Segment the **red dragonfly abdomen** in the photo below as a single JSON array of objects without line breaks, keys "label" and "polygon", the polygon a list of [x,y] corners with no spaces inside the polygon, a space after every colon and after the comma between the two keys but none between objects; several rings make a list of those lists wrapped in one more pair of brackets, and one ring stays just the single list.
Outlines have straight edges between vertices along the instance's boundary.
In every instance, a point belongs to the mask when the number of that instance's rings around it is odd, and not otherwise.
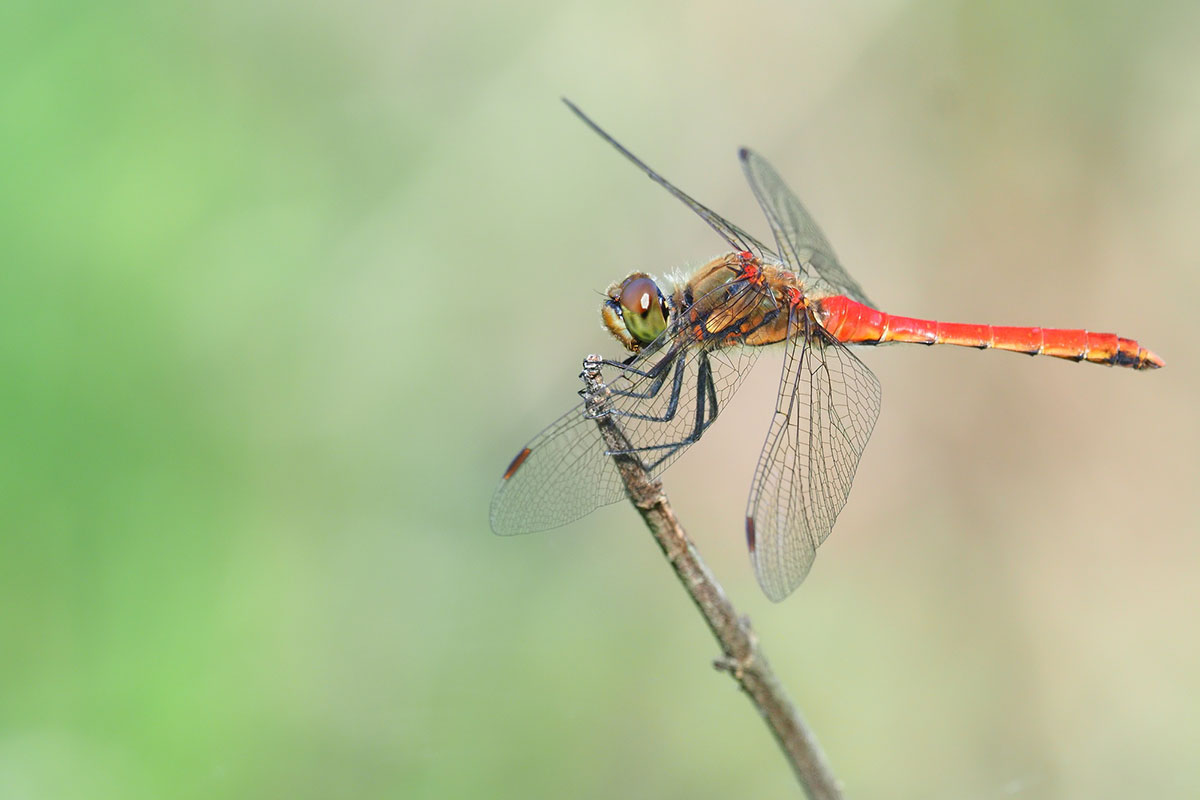
[{"label": "red dragonfly abdomen", "polygon": [[1082,330],[999,326],[942,322],[893,315],[876,310],[843,296],[833,296],[817,301],[824,328],[841,342],[863,344],[881,344],[887,342],[906,342],[930,345],[947,344],[985,349],[993,348],[1035,355],[1046,355],[1072,360],[1127,367],[1140,370],[1157,368],[1165,365],[1161,358],[1135,341],[1109,333],[1099,333]]}]

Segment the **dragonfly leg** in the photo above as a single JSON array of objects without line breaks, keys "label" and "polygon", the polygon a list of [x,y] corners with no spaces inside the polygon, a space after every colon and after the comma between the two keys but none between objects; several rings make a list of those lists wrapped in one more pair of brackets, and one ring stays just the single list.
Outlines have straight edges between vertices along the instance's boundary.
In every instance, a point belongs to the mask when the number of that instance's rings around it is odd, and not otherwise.
[{"label": "dragonfly leg", "polygon": [[707,406],[709,410],[708,419],[703,425],[702,432],[705,430],[714,422],[719,411],[719,403],[713,378],[713,375],[706,352],[702,357],[701,367],[704,375],[704,388],[708,397],[708,402]]},{"label": "dragonfly leg", "polygon": [[641,378],[650,378],[651,382],[645,390],[639,391],[632,390],[612,389],[613,394],[618,396],[639,399],[652,399],[658,395],[671,369],[683,354],[682,348],[673,348],[647,370],[641,370],[626,362],[621,362],[604,359],[598,361],[599,365],[612,367],[620,371],[622,378],[631,374]]},{"label": "dragonfly leg", "polygon": [[[713,381],[711,365],[707,353],[701,352],[699,358],[696,391],[696,407],[691,427],[691,432],[683,438],[676,441],[630,448],[626,450],[610,451],[607,455],[663,452],[656,460],[645,465],[647,470],[652,471],[680,450],[696,442],[717,417],[718,407],[715,386]],[[623,416],[660,421],[669,421],[677,413],[679,396],[682,389],[683,362],[676,373],[672,396],[669,405],[669,416],[660,419],[628,414]]]},{"label": "dragonfly leg", "polygon": [[[686,358],[678,358],[676,362],[670,395],[667,402],[667,406],[662,415],[641,414],[636,412],[613,409],[608,410],[611,416],[651,422],[669,422],[674,418],[677,412],[682,389],[683,380],[685,376]],[[626,391],[615,389],[611,390],[613,395],[617,397],[639,399],[651,399],[657,396],[661,391],[669,372],[665,372],[656,379],[645,393]]]},{"label": "dragonfly leg", "polygon": [[[656,363],[648,370],[640,370],[632,366],[627,362],[618,362],[596,356],[593,361],[591,355],[585,362],[585,371],[595,370],[598,381],[599,368],[603,366],[615,367],[622,372],[617,378],[625,378],[627,382],[633,382],[625,373],[631,373],[636,376],[651,379],[645,390],[623,389],[608,385],[607,389],[611,396],[641,400],[653,399],[659,395],[668,377],[672,374],[670,368],[678,359],[681,351],[677,349],[670,352]],[[587,414],[593,417],[613,415],[618,416],[635,416],[629,413],[617,411],[604,407],[602,411]],[[677,401],[678,389],[674,389],[668,407],[668,420],[674,413],[674,406]],[[676,384],[682,381],[682,373],[676,377]],[[658,418],[648,417],[638,417],[653,421]],[[586,390],[580,390],[580,396],[585,395]]]}]

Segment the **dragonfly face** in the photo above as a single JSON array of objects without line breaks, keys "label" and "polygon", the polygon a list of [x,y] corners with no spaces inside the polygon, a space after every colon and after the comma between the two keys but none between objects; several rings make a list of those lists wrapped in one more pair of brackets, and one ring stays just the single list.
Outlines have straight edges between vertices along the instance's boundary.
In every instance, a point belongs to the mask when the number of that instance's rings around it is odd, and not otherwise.
[{"label": "dragonfly face", "polygon": [[[656,476],[703,435],[743,381],[763,345],[782,344],[783,370],[765,444],[753,476],[746,514],[745,536],[758,581],[771,600],[781,600],[801,583],[848,497],[856,469],[881,407],[879,381],[845,344],[879,344],[891,341],[1001,349],[1146,370],[1163,366],[1161,358],[1131,339],[1086,331],[943,323],[878,312],[843,268],[814,220],[766,161],[745,148],[739,153],[743,170],[775,236],[775,251],[674,187],[571,106],[592,129],[705,221],[731,248],[686,276],[659,282],[639,271],[610,287],[601,309],[604,325],[631,355],[623,361],[603,361],[607,388],[605,414],[619,427],[630,448],[620,453],[638,458],[649,473]],[[491,525],[498,534],[512,534],[558,527],[625,496],[624,486],[594,419],[579,404],[542,431],[510,463],[492,500]]]},{"label": "dragonfly face", "polygon": [[656,339],[667,327],[670,317],[670,307],[667,300],[652,277],[642,272],[635,272],[619,283],[613,283],[606,292],[607,296],[601,310],[603,322],[612,335],[630,351],[636,353]]}]

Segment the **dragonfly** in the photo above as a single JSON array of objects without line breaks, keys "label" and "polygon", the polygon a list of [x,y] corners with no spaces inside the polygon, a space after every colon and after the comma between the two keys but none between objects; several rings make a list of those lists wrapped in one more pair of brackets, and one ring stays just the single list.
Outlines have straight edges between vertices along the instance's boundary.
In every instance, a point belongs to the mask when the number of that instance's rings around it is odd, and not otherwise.
[{"label": "dragonfly", "polygon": [[601,307],[602,322],[629,355],[601,362],[610,371],[606,412],[620,428],[628,450],[611,451],[583,402],[554,421],[519,451],[504,472],[489,509],[492,529],[503,536],[562,526],[626,495],[612,456],[622,453],[635,458],[655,478],[708,430],[766,347],[783,348],[783,364],[774,410],[751,482],[745,518],[745,538],[758,583],[768,598],[780,602],[802,583],[846,502],[861,457],[880,411],[881,391],[877,378],[849,347],[901,342],[994,349],[1143,370],[1165,366],[1161,358],[1130,338],[1086,330],[951,323],[895,315],[879,310],[842,266],[817,223],[766,160],[746,147],[739,151],[740,164],[773,234],[773,249],[687,195],[641,161],[569,101],[563,101],[593,131],[696,214],[720,236],[729,249],[688,274],[676,272],[661,279],[636,271],[608,288]]}]

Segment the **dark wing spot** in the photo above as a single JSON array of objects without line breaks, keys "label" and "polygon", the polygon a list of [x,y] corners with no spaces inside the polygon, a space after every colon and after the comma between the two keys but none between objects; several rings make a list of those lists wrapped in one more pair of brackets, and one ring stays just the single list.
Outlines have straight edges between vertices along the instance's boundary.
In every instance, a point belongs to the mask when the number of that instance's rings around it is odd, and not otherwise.
[{"label": "dark wing spot", "polygon": [[509,480],[512,476],[523,463],[531,453],[531,449],[527,447],[522,449],[512,461],[506,470],[503,476],[503,480]]},{"label": "dark wing spot", "polygon": [[746,536],[748,548],[751,554],[755,553],[756,543],[755,524],[753,518],[748,516],[746,519]]}]

